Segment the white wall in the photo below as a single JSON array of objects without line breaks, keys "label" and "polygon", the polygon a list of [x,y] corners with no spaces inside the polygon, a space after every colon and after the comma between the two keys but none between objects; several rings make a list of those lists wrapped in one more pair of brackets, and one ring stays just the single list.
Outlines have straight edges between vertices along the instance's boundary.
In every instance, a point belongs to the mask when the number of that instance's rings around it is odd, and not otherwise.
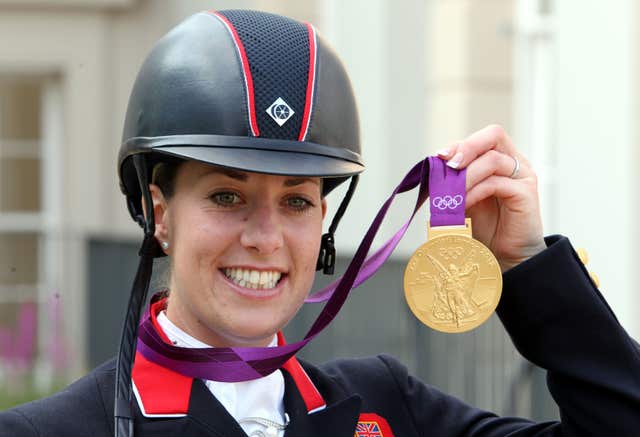
[{"label": "white wall", "polygon": [[602,292],[625,327],[636,336],[640,333],[640,300],[637,295],[638,275],[636,250],[638,235],[635,224],[638,214],[638,171],[637,104],[638,98],[636,61],[639,42],[634,30],[637,23],[636,3],[630,0],[588,2],[563,0],[556,2],[557,73],[556,120],[557,128],[556,165],[553,222],[548,228],[548,232],[560,232],[568,235],[576,246],[584,246],[592,257],[589,266],[600,276]]},{"label": "white wall", "polygon": [[[386,1],[382,0],[364,0],[344,2],[339,0],[322,1],[321,19],[318,27],[327,40],[333,45],[345,63],[351,78],[359,106],[362,150],[366,167],[353,200],[338,229],[336,239],[339,255],[348,255],[354,252],[379,208],[412,165],[426,156],[428,150],[424,138],[425,105],[424,96],[424,2],[413,0]],[[375,247],[382,243],[403,224],[410,213],[417,191],[397,200],[381,230]],[[405,256],[417,248],[416,241],[426,241],[426,215],[416,220],[422,223],[411,230],[396,252],[400,256]],[[337,190],[330,195],[328,217],[332,217],[345,188]]]}]

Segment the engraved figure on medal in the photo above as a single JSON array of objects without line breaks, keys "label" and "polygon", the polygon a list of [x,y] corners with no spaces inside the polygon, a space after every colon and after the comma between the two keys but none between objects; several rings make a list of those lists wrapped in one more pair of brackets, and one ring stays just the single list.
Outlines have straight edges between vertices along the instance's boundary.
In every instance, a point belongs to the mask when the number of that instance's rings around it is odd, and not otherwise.
[{"label": "engraved figure on medal", "polygon": [[500,299],[502,287],[502,275],[498,262],[488,248],[473,238],[471,218],[465,218],[466,171],[449,168],[442,159],[431,157],[429,161],[429,174],[430,218],[427,228],[428,241],[418,248],[409,260],[404,277],[405,298],[414,315],[422,322],[433,329],[450,333],[464,332],[473,329],[486,321],[494,311]]},{"label": "engraved figure on medal", "polygon": [[424,323],[434,329],[446,332],[465,332],[478,326],[488,319],[497,306],[501,294],[502,280],[499,267],[490,251],[479,242],[468,237],[453,235],[448,235],[432,239],[420,247],[411,258],[405,273],[405,294],[409,305],[414,314]]},{"label": "engraved figure on medal", "polygon": [[459,329],[462,323],[473,321],[477,318],[478,310],[482,304],[477,304],[473,298],[473,294],[478,276],[479,268],[478,264],[467,262],[461,270],[456,264],[450,264],[448,269],[443,266],[438,260],[427,254],[428,258],[439,272],[435,277],[435,296],[432,308],[432,314],[434,318],[448,322],[454,322]]}]

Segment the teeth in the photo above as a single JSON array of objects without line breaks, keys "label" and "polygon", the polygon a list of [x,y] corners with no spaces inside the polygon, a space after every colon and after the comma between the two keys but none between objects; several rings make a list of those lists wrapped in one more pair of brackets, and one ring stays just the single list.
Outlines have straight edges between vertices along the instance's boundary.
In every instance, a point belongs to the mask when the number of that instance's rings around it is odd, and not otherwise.
[{"label": "teeth", "polygon": [[277,271],[261,271],[238,268],[227,268],[223,270],[226,277],[242,287],[257,289],[270,289],[275,287],[280,279],[282,274]]}]

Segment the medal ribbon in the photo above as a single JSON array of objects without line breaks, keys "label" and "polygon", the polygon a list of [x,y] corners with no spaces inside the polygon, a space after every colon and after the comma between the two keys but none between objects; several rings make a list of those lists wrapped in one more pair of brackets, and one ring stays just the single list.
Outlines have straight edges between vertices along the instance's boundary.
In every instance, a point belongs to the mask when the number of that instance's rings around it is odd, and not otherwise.
[{"label": "medal ribbon", "polygon": [[[429,157],[429,185],[425,188],[429,191],[430,203],[430,222],[432,226],[465,225],[466,179],[466,169],[460,170],[455,170],[447,166],[442,159],[435,157]],[[415,214],[420,205],[416,204],[413,213],[404,225],[379,249],[365,260],[353,284],[354,289],[370,278],[389,257],[405,233]],[[343,278],[341,277],[306,299],[306,303],[315,303],[327,301],[331,296]]]},{"label": "medal ribbon", "polygon": [[430,200],[430,224],[432,227],[443,226],[456,226],[465,224],[466,182],[466,170],[456,170],[448,167],[442,159],[434,157],[429,158],[430,168],[429,180]]},{"label": "medal ribbon", "polygon": [[[370,226],[343,276],[333,284],[306,300],[313,302],[329,300],[310,329],[301,341],[276,347],[230,348],[183,348],[174,346],[165,342],[154,328],[148,309],[143,317],[138,332],[137,350],[148,360],[184,375],[196,378],[226,382],[246,381],[268,375],[279,368],[317,335],[333,320],[344,303],[351,289],[365,281],[380,267],[392,252],[406,231],[409,224],[428,196],[429,178],[429,168],[437,158],[428,158],[418,163],[410,170],[383,205]],[[419,190],[414,209],[409,219],[396,234],[368,259],[364,259],[395,196],[400,193],[409,191],[419,185]],[[464,204],[462,218],[464,224]]]}]

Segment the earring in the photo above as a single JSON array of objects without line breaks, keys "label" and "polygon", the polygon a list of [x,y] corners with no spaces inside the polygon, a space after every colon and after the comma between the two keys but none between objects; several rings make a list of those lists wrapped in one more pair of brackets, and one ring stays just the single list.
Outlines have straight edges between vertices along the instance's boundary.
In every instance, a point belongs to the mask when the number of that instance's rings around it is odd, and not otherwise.
[{"label": "earring", "polygon": [[162,241],[161,243],[161,247],[165,250],[167,250],[169,247],[169,243],[166,241]]}]

